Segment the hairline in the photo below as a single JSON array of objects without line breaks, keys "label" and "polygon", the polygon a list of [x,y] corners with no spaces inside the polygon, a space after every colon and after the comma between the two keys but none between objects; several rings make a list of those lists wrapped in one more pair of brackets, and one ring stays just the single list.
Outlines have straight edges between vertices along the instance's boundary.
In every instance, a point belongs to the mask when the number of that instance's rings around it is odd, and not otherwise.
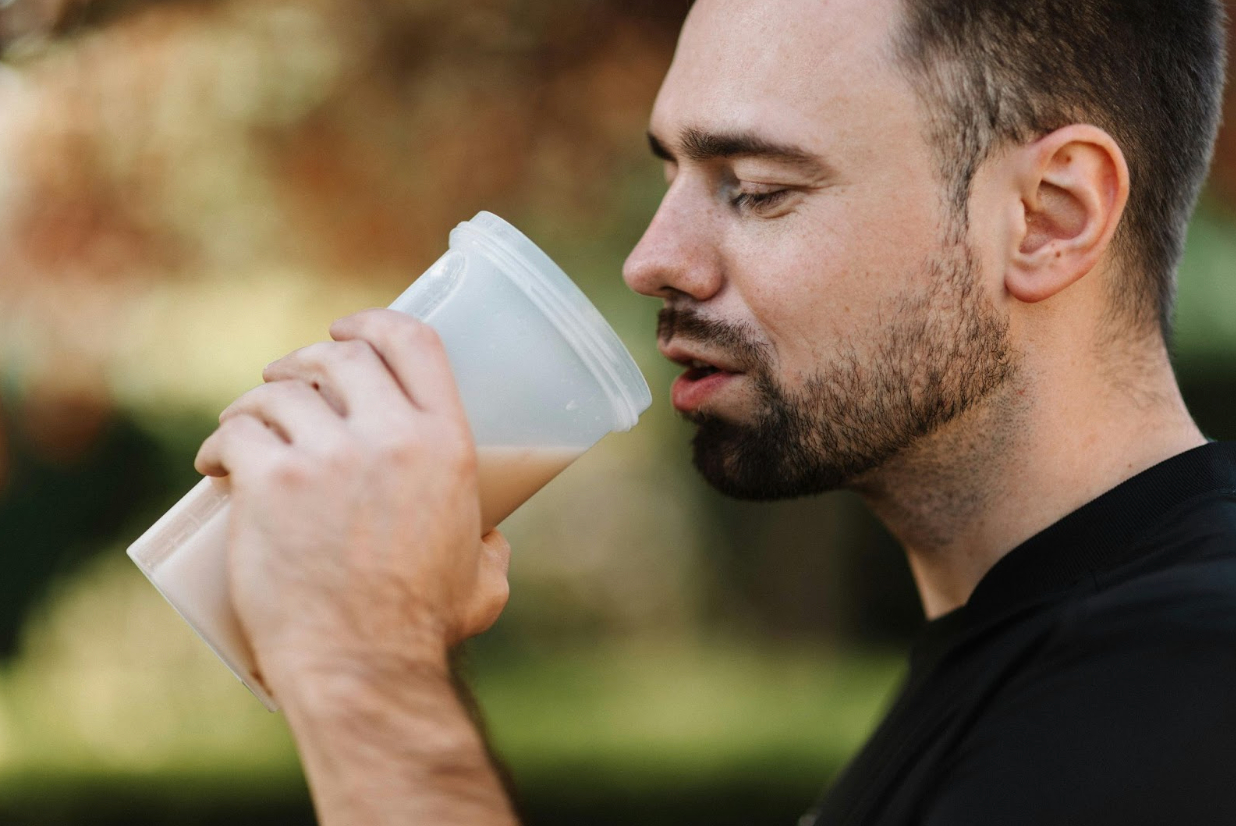
[{"label": "hairline", "polygon": [[[978,174],[991,159],[1007,149],[1027,145],[1071,124],[1088,124],[1104,130],[1124,153],[1128,149],[1110,127],[1078,112],[1066,112],[1065,121],[1048,128],[1030,129],[1019,134],[1003,134],[994,124],[987,126],[966,121],[954,98],[943,88],[955,73],[965,73],[971,68],[960,56],[932,54],[930,61],[916,67],[914,50],[921,47],[912,27],[910,0],[896,0],[897,16],[890,28],[885,46],[894,69],[906,80],[919,107],[922,133],[937,161],[936,172],[942,188],[942,200],[951,218],[950,231],[965,237],[969,232],[973,185]],[[1168,307],[1162,307],[1157,299],[1127,302],[1115,294],[1109,295],[1102,323],[1114,339],[1125,333],[1139,335],[1156,331],[1170,345],[1173,336]],[[1107,250],[1111,262],[1135,273],[1143,284],[1158,278],[1130,235],[1129,215],[1127,206]],[[983,112],[989,104],[970,92],[969,104]],[[966,95],[970,78],[962,78],[954,86]],[[1061,110],[1067,109],[1067,102],[1062,102]]]}]

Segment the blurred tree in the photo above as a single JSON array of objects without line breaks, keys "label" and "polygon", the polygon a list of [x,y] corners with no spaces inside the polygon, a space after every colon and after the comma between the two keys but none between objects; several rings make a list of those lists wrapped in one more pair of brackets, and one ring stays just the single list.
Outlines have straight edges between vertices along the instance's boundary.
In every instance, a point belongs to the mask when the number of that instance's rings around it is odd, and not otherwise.
[{"label": "blurred tree", "polygon": [[0,406],[0,420],[7,435],[8,494],[0,497],[0,545],[4,571],[0,579],[0,664],[18,652],[23,622],[58,577],[66,575],[116,537],[133,516],[165,491],[173,477],[161,462],[158,443],[131,422],[112,415],[101,397],[84,394],[64,395],[58,389],[30,392],[13,410]]},{"label": "blurred tree", "polygon": [[[146,368],[154,347],[122,364],[135,308],[166,313],[166,304],[151,304],[152,289],[169,284],[244,285],[277,270],[335,285],[384,284],[392,291],[434,258],[452,224],[484,207],[552,224],[561,238],[614,232],[634,235],[656,201],[640,196],[637,210],[625,202],[628,180],[657,177],[640,136],[689,0],[284,0],[11,0],[0,4],[0,44],[10,64],[0,68],[0,153],[7,165],[0,189],[0,377],[11,399],[10,428],[33,434],[53,422],[82,420],[80,428],[50,429],[44,443],[67,440],[61,470],[86,469],[87,447],[108,432],[66,402],[87,393],[102,410],[113,406],[117,383]],[[715,530],[716,564],[728,604],[780,636],[859,632],[880,638],[911,626],[918,611],[886,538],[848,504],[814,501],[760,509],[731,507],[706,493],[692,494]],[[1236,205],[1236,135],[1229,127],[1219,142],[1212,193]],[[608,584],[600,567],[562,573],[596,578],[572,598],[598,607],[597,592]],[[9,498],[25,496],[30,477],[10,475]],[[695,551],[676,548],[677,578]],[[662,534],[681,538],[680,524],[665,518]],[[196,382],[198,377],[160,374],[153,381]],[[620,290],[613,266],[598,275]],[[892,620],[881,628],[869,606]],[[821,545],[842,549],[828,560]],[[15,402],[37,394],[37,406]]]},{"label": "blurred tree", "polygon": [[[655,207],[662,186],[641,135],[689,0],[0,0],[0,159],[0,546],[0,660],[16,648],[22,622],[56,577],[71,573],[90,555],[128,539],[192,482],[191,456],[225,397],[201,370],[233,339],[254,358],[245,330],[305,310],[290,289],[299,282],[391,293],[437,255],[452,224],[485,207],[568,241],[569,270],[598,294],[622,289],[616,265]],[[564,477],[511,521],[510,530],[537,540],[517,543],[514,576],[524,577],[498,636],[595,644],[601,634],[667,636],[697,622],[702,612],[726,639],[889,642],[909,635],[922,619],[904,561],[886,532],[848,495],[758,506],[728,502],[703,487],[686,466],[686,433],[663,408],[621,442],[610,442],[569,472],[595,476]],[[1218,314],[1230,303],[1230,222],[1211,209],[1198,226],[1209,291],[1191,302]],[[1214,434],[1236,433],[1229,407],[1236,382],[1210,372],[1191,398]],[[1236,207],[1236,133],[1228,126],[1218,146],[1211,198]],[[181,418],[158,397],[143,409],[119,389],[138,381],[193,389],[191,409]],[[166,319],[158,334],[136,340],[133,325],[152,316]],[[672,822],[685,822],[699,813],[657,801]],[[638,332],[651,340],[653,304],[646,303]],[[726,808],[726,798],[710,788],[698,796]],[[653,366],[653,388],[665,385],[669,370]],[[611,807],[614,823],[642,817]],[[750,821],[744,806],[733,805],[733,822]],[[653,365],[652,346],[628,337]],[[192,822],[240,822],[229,813]],[[1231,341],[1206,331],[1208,347]],[[1201,345],[1188,337],[1188,364]],[[590,796],[578,811],[597,813]]]},{"label": "blurred tree", "polygon": [[155,495],[144,487],[104,481],[104,459],[123,477],[158,447],[137,442],[128,411],[112,414],[121,351],[131,347],[126,319],[148,304],[152,288],[170,282],[243,283],[272,266],[340,283],[384,282],[401,287],[437,253],[450,226],[483,206],[516,213],[543,210],[582,229],[604,217],[633,156],[646,163],[640,133],[688,2],[482,0],[465,5],[429,0],[14,0],[0,5],[0,44],[9,63],[0,67],[0,152],[7,170],[0,187],[0,377],[12,402],[4,431],[12,442],[11,483],[0,504],[0,544],[6,556],[6,633],[10,648],[16,622],[55,572],[68,569],[89,549],[99,549]]}]

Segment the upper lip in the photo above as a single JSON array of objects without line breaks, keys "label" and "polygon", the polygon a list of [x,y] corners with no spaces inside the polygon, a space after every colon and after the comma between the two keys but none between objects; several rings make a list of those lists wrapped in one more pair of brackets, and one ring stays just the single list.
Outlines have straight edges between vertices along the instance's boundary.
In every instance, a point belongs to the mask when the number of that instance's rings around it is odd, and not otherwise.
[{"label": "upper lip", "polygon": [[675,343],[671,341],[659,343],[659,350],[664,357],[671,361],[692,369],[709,368],[728,373],[741,373],[742,371],[738,366],[709,354],[700,349],[696,349],[684,344]]}]

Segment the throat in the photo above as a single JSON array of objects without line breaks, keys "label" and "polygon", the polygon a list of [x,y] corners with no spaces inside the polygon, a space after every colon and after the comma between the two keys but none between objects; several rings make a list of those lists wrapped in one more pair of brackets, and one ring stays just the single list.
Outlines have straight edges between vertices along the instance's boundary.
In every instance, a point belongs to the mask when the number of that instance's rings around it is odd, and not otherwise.
[{"label": "throat", "polygon": [[855,483],[854,488],[904,548],[928,619],[938,617],[964,604],[982,576],[1023,538],[1005,516],[1017,507],[1017,458],[1027,447],[1027,404],[1013,393],[989,400],[909,447]]}]

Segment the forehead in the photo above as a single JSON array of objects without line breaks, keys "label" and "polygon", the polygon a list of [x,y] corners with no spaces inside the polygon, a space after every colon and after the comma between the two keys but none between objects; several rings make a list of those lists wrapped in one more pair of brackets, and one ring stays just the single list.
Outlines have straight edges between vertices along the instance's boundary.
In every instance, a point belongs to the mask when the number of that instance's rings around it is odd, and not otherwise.
[{"label": "forehead", "polygon": [[811,143],[803,133],[819,129],[822,123],[841,128],[840,119],[852,119],[873,108],[877,111],[897,102],[889,98],[909,97],[909,88],[893,68],[890,43],[902,0],[697,0],[683,29],[673,63],[660,92],[653,114],[652,131],[669,139],[685,127],[795,132],[801,142]]}]

